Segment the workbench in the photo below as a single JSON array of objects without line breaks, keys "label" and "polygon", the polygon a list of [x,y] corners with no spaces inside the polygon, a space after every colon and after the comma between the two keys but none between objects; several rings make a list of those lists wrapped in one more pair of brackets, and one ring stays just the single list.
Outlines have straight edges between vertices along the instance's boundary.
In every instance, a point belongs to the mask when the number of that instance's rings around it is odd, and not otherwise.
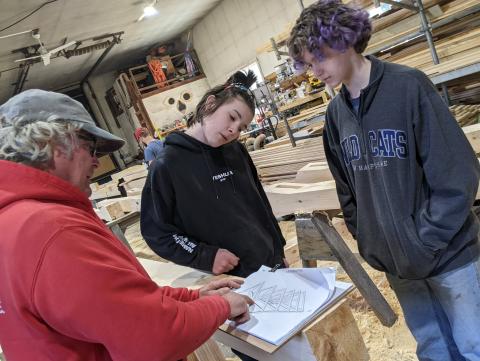
[{"label": "workbench", "polygon": [[[225,324],[220,327],[214,335],[213,339],[261,361],[284,361],[291,360],[314,361],[320,360],[339,361],[364,361],[369,360],[369,355],[355,320],[346,302],[345,295],[332,302],[331,307],[327,309],[301,331],[281,346],[275,346],[253,336],[232,328]],[[138,259],[153,280],[160,286],[199,288],[216,278],[225,276],[214,276],[208,273],[170,263],[166,263],[143,259]],[[190,356],[187,360],[206,361],[221,361],[225,359],[212,339]]]}]

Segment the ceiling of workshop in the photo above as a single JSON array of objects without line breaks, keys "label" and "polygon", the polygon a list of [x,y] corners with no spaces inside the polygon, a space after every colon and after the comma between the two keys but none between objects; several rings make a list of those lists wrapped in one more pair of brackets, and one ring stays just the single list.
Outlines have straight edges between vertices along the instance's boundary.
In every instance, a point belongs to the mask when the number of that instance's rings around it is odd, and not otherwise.
[{"label": "ceiling of workshop", "polygon": [[[121,43],[114,47],[94,74],[98,74],[127,67],[144,58],[148,49],[157,44],[164,43],[177,37],[189,29],[218,4],[220,0],[156,0],[155,7],[160,14],[137,22],[142,13],[146,2],[135,0],[0,0],[0,30],[16,22],[44,4],[38,11],[19,23],[0,32],[0,104],[12,96],[19,77],[20,69],[8,70],[20,66],[14,61],[26,56],[20,52],[12,53],[13,50],[38,44],[31,34],[27,33],[6,38],[4,36],[39,28],[40,37],[46,48],[50,50],[68,42],[89,39],[111,33],[124,32]],[[30,67],[23,89],[38,88],[53,90],[79,82],[88,72],[104,51],[100,49],[83,55],[66,58],[57,54],[52,55],[51,63],[47,66],[40,62],[35,63]],[[85,40],[79,47],[95,44],[100,41]]]}]

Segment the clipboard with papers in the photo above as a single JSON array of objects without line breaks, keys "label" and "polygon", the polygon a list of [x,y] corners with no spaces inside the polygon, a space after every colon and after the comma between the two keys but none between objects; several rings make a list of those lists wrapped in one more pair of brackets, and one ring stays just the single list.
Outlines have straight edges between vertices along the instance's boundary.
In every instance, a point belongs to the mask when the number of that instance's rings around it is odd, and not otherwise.
[{"label": "clipboard with papers", "polygon": [[236,292],[247,295],[256,302],[250,307],[250,320],[244,324],[235,326],[232,322],[228,322],[221,327],[224,331],[237,335],[244,333],[270,344],[275,349],[283,344],[354,289],[353,284],[335,281],[336,272],[335,268],[317,268],[279,269],[272,273],[270,268],[262,266],[259,270],[246,278],[244,284]]}]

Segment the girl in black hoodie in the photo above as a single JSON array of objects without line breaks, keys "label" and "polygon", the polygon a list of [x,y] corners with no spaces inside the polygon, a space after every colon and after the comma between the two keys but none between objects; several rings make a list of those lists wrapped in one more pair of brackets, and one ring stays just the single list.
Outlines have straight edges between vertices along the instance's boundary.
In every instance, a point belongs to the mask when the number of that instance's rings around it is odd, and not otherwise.
[{"label": "girl in black hoodie", "polygon": [[247,73],[237,72],[224,84],[213,88],[205,94],[196,108],[195,115],[187,122],[188,128],[185,133],[176,132],[166,137],[164,152],[151,165],[142,196],[141,223],[142,234],[148,245],[160,256],[175,263],[219,274],[225,273],[245,277],[259,269],[261,265],[273,267],[278,264],[285,265],[283,247],[285,242],[258,177],[255,167],[246,149],[236,141],[242,130],[246,129],[254,116],[255,102],[249,88],[256,79],[252,72]]}]

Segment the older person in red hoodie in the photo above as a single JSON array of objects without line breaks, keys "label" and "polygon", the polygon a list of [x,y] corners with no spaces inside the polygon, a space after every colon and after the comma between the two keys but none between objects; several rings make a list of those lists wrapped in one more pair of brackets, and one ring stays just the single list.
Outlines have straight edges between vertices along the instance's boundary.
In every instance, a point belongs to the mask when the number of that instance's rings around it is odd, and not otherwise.
[{"label": "older person in red hoodie", "polygon": [[181,288],[159,287],[153,282],[134,256],[109,230],[95,214],[88,198],[90,191],[89,182],[94,170],[98,165],[97,154],[115,151],[123,145],[123,140],[97,127],[83,105],[65,95],[39,90],[29,90],[14,97],[0,107],[0,227],[2,234],[0,245],[0,342],[8,361],[126,360],[130,361],[175,360],[183,358],[205,342],[228,317],[242,323],[248,319],[248,299],[229,290],[240,286],[238,282],[230,280],[218,281],[195,291]]}]

